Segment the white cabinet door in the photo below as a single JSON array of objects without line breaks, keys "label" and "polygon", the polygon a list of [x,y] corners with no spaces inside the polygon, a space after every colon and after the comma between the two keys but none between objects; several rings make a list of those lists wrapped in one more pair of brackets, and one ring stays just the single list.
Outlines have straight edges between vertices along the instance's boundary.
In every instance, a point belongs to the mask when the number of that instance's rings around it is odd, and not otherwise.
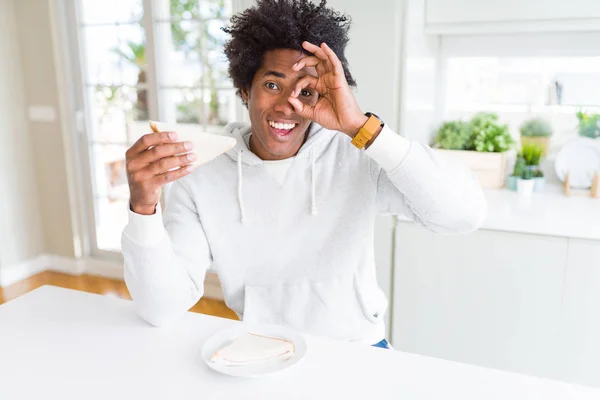
[{"label": "white cabinet door", "polygon": [[426,0],[425,6],[426,20],[426,29],[432,33],[471,33],[497,31],[502,32],[532,31],[545,32],[573,30],[597,30],[600,13],[600,3],[596,0],[515,0]]},{"label": "white cabinet door", "polygon": [[586,385],[600,386],[600,241],[570,239],[568,257],[568,266],[566,275],[562,317],[561,322],[562,333],[561,342],[564,346],[565,358],[563,365],[565,379]]},{"label": "white cabinet door", "polygon": [[466,235],[451,236],[434,234],[415,224],[399,223],[396,230],[393,321],[392,334],[394,347],[403,351],[539,376],[557,378],[559,365],[555,346],[558,334],[563,279],[567,254],[567,239],[489,231],[480,231]]}]

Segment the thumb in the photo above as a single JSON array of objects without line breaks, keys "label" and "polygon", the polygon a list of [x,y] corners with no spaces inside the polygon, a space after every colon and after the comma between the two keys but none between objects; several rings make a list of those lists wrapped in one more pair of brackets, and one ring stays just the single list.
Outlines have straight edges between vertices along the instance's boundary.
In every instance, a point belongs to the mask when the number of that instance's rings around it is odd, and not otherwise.
[{"label": "thumb", "polygon": [[297,114],[304,118],[312,119],[314,112],[314,107],[312,107],[301,102],[298,98],[292,97],[291,96],[287,99],[294,108]]}]

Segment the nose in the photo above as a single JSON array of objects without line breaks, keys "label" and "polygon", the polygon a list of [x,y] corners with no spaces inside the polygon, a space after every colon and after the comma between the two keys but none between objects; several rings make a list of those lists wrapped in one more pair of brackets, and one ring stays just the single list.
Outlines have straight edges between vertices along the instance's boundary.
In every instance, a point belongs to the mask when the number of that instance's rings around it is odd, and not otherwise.
[{"label": "nose", "polygon": [[286,116],[289,116],[295,112],[294,108],[288,100],[291,95],[291,90],[289,91],[283,91],[278,97],[276,102],[274,106],[274,110]]}]

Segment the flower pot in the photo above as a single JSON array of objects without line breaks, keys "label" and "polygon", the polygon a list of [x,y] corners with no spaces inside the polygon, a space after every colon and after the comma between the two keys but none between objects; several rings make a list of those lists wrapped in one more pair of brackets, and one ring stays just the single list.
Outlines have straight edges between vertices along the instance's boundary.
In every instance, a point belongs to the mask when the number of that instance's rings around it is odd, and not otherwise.
[{"label": "flower pot", "polygon": [[536,192],[542,191],[545,185],[545,178],[543,177],[537,177],[532,179],[534,182],[534,187],[533,191]]},{"label": "flower pot", "polygon": [[519,178],[517,181],[517,192],[519,196],[520,197],[526,199],[531,197],[534,190],[535,183],[534,179],[523,179]]},{"label": "flower pot", "polygon": [[[545,178],[543,177],[538,177],[530,179],[534,181],[534,185],[533,192],[537,192],[542,191],[545,185]],[[516,176],[508,176],[507,179],[506,184],[506,188],[513,191],[517,191],[517,182],[520,178]]]},{"label": "flower pot", "polygon": [[521,146],[532,144],[542,147],[542,156],[544,159],[547,155],[550,148],[550,137],[538,136],[521,136]]},{"label": "flower pot", "polygon": [[483,188],[491,188],[496,189],[504,187],[507,174],[507,164],[510,151],[500,153],[454,150],[434,149],[444,157],[451,159],[469,168],[474,172]]},{"label": "flower pot", "polygon": [[510,190],[515,191],[517,190],[517,180],[520,178],[517,176],[512,176],[512,175],[508,177],[506,183],[506,188]]}]

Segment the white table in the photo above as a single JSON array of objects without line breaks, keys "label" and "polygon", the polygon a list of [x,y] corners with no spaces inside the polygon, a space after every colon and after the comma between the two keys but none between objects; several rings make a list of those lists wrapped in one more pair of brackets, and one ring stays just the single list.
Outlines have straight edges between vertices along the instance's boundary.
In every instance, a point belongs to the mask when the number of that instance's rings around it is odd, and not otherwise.
[{"label": "white table", "polygon": [[293,368],[269,377],[244,379],[220,375],[203,364],[199,356],[202,344],[212,334],[239,322],[190,313],[168,328],[153,328],[137,317],[129,301],[53,287],[45,286],[0,306],[0,400],[33,399],[169,399],[368,399],[420,400],[443,399],[469,400],[516,399],[571,400],[600,399],[600,390],[498,371],[431,358],[307,336],[308,350],[306,358]]}]

